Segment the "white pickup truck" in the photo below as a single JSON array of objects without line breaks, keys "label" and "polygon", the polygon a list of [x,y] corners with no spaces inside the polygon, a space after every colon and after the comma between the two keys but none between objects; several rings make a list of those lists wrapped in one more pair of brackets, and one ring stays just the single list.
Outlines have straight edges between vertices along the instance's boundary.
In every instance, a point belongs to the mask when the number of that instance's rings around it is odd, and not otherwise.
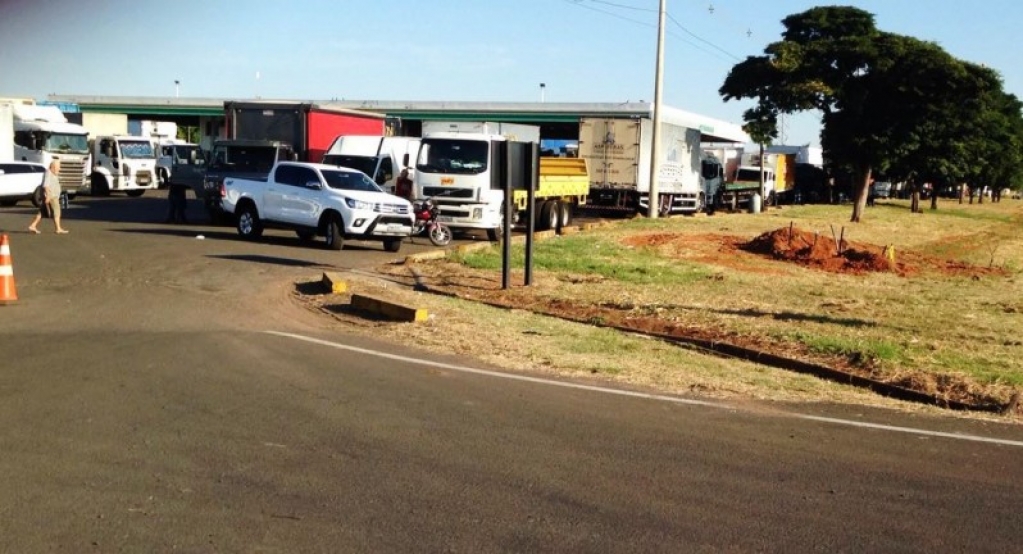
[{"label": "white pickup truck", "polygon": [[229,177],[224,180],[224,194],[221,204],[225,212],[235,215],[238,233],[244,238],[257,239],[266,227],[293,229],[302,240],[311,240],[316,236],[325,236],[328,249],[341,250],[344,239],[367,240],[380,240],[387,251],[398,252],[404,239],[412,234],[414,219],[411,202],[387,193],[362,172],[334,166],[301,162],[277,162],[265,181]]}]

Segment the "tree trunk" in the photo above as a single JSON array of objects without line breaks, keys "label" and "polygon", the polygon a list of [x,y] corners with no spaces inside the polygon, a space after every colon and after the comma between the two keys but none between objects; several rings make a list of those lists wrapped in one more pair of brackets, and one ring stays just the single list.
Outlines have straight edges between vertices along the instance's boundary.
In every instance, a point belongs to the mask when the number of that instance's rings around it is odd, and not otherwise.
[{"label": "tree trunk", "polygon": [[938,195],[936,190],[932,190],[931,199],[931,204],[930,209],[933,211],[938,209]]},{"label": "tree trunk", "polygon": [[916,213],[920,212],[920,186],[915,181],[911,183],[911,213]]},{"label": "tree trunk", "polygon": [[872,169],[869,165],[864,165],[856,168],[855,177],[855,199],[851,222],[860,222],[865,209],[869,193]]}]

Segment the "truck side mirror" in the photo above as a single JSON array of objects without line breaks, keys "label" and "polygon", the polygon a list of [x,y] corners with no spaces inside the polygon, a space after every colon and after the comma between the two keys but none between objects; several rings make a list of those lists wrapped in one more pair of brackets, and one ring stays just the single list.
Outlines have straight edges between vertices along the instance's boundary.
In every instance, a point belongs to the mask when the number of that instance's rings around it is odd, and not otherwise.
[{"label": "truck side mirror", "polygon": [[408,152],[404,153],[402,159],[402,163],[403,167],[407,167],[409,165],[410,161],[410,156]]}]

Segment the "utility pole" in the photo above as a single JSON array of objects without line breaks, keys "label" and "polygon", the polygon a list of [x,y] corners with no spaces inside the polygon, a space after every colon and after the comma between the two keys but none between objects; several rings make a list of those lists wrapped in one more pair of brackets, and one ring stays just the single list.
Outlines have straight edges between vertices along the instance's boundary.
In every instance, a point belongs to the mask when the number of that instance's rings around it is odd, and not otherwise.
[{"label": "utility pole", "polygon": [[540,102],[543,103],[545,102],[545,83],[540,83]]},{"label": "utility pole", "polygon": [[178,98],[179,96],[179,88],[180,82],[179,80],[175,80],[174,82],[175,86],[175,97]]},{"label": "utility pole", "polygon": [[660,142],[661,126],[663,75],[664,41],[664,34],[666,7],[666,0],[660,0],[658,32],[656,55],[655,88],[653,114],[653,125],[648,202],[648,216],[652,219],[658,217],[659,203],[659,193],[658,189],[659,163],[661,148]]}]

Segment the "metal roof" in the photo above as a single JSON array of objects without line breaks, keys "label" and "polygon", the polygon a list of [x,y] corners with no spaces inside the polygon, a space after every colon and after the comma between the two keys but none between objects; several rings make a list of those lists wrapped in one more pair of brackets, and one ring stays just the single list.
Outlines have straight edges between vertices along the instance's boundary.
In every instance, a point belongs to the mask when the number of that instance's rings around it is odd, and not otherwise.
[{"label": "metal roof", "polygon": [[[602,103],[560,103],[408,101],[344,100],[285,100],[201,98],[49,95],[47,101],[77,104],[82,112],[117,113],[152,116],[223,116],[225,102],[261,102],[278,104],[293,103],[313,104],[328,108],[368,111],[415,120],[441,120],[464,121],[487,120],[522,123],[578,123],[581,117],[608,117],[635,118],[652,117],[653,104],[646,102]],[[736,124],[666,106],[662,115],[664,121],[699,130],[704,141],[721,142],[750,142],[750,137]]]}]

